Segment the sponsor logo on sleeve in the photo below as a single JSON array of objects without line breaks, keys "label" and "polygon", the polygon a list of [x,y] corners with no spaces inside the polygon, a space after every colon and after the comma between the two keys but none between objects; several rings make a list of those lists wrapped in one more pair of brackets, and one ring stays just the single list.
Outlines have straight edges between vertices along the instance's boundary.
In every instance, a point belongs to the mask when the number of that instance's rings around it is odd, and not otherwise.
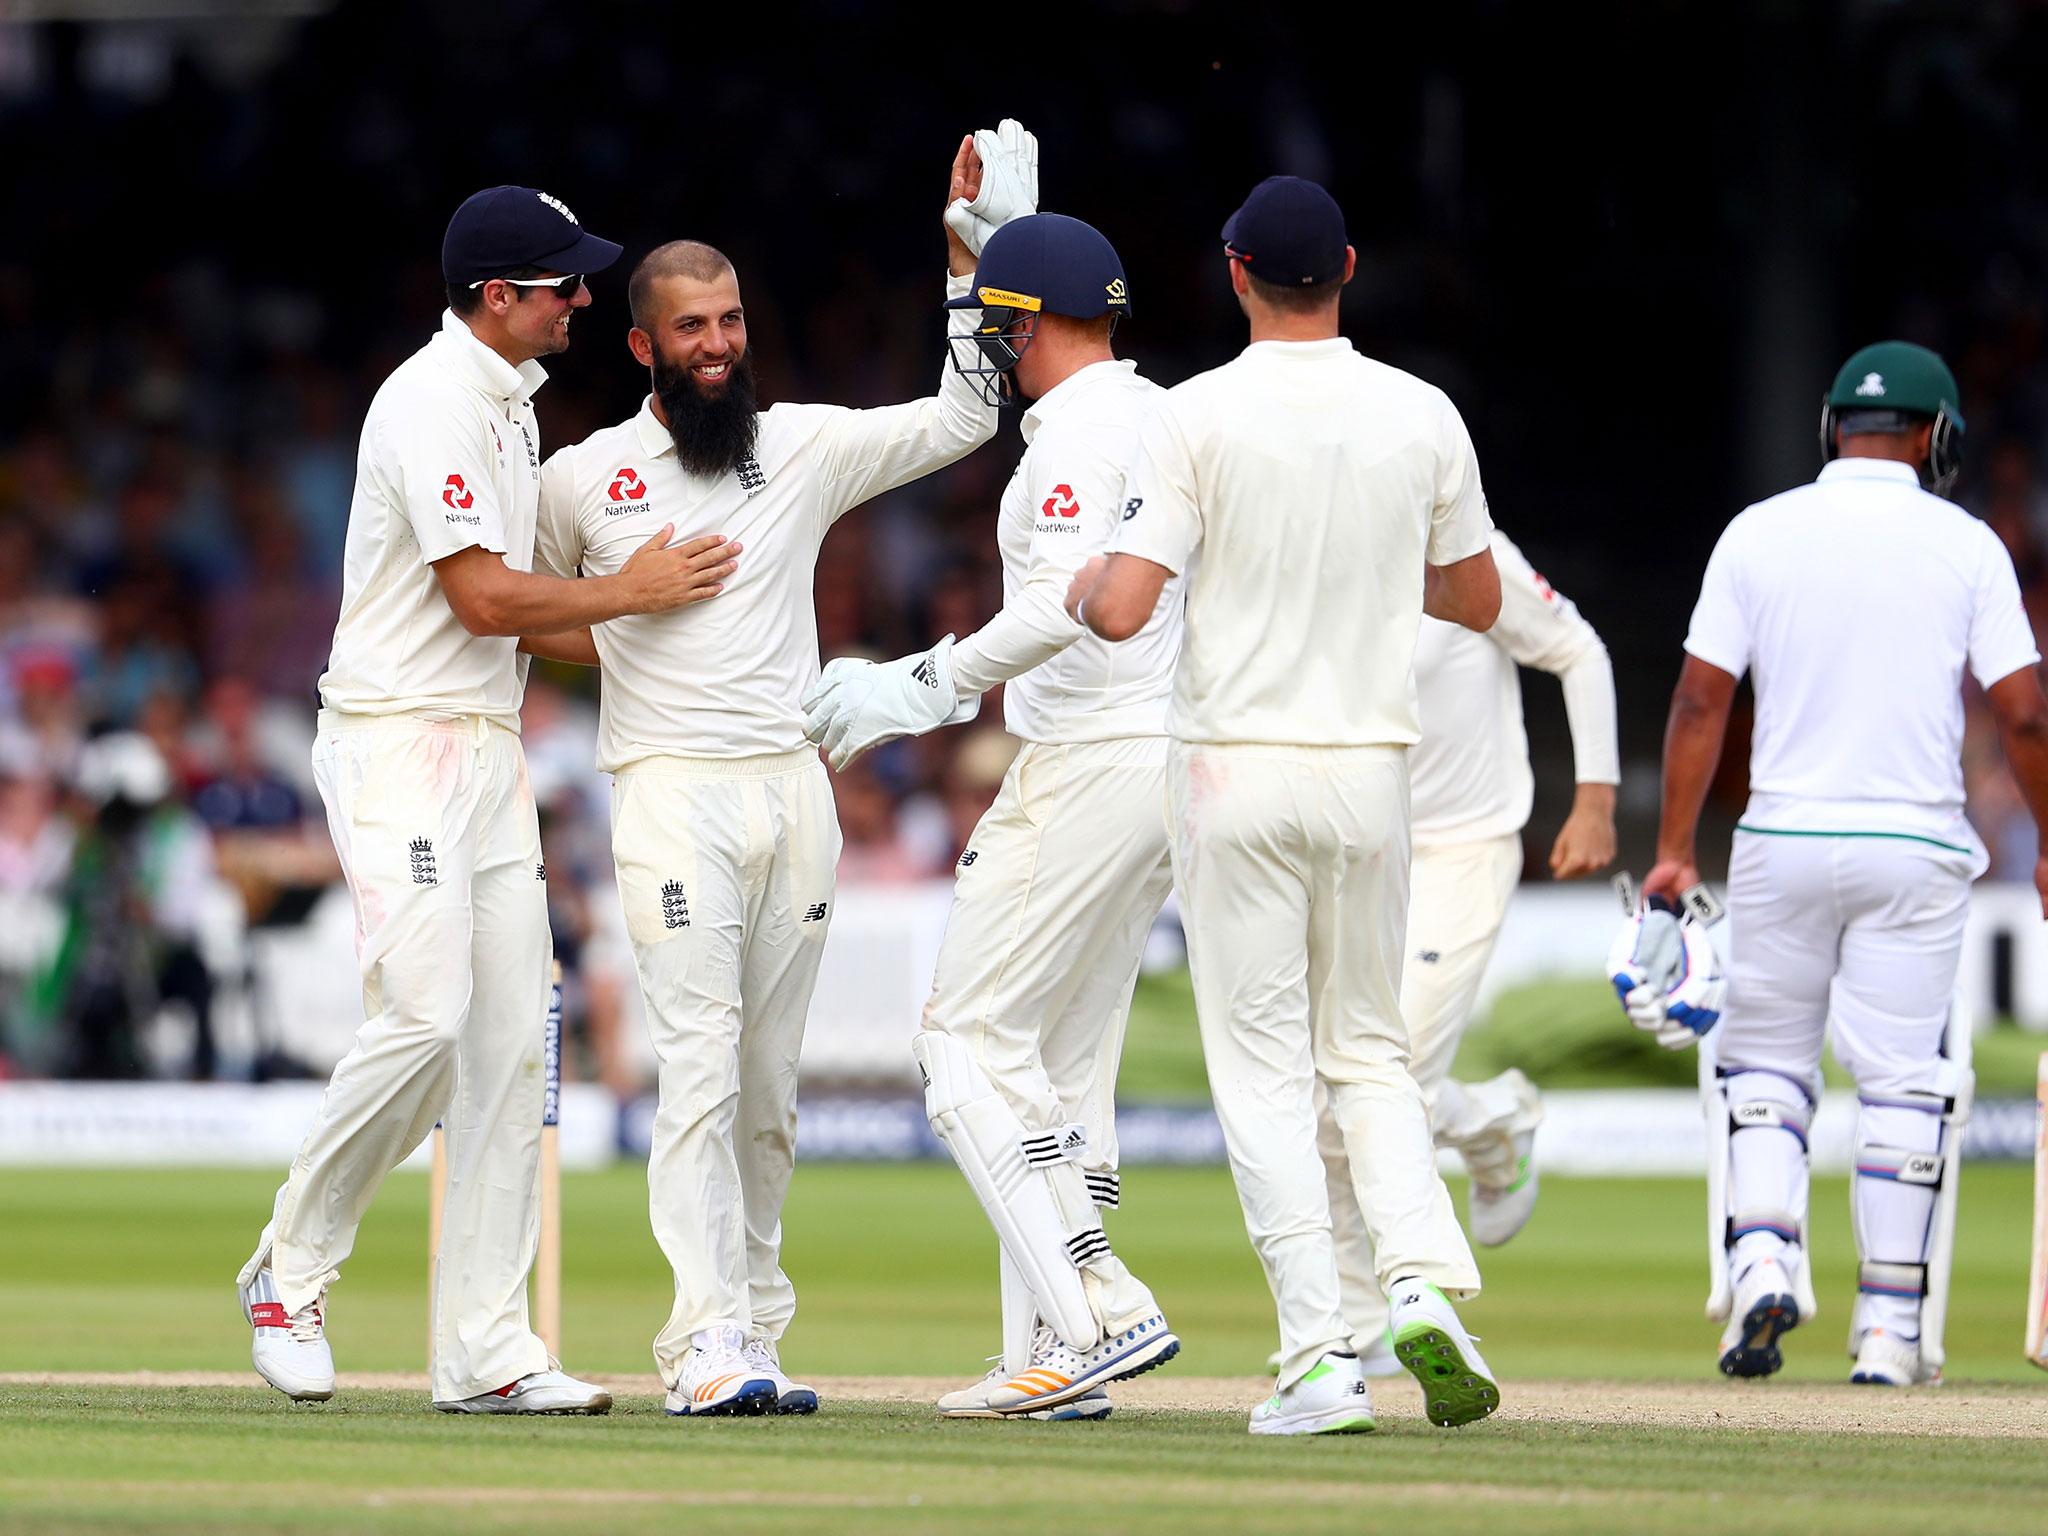
[{"label": "sponsor logo on sleeve", "polygon": [[474,494],[460,474],[449,474],[445,481],[441,499],[448,511],[444,515],[447,522],[480,527],[482,520],[481,515],[471,512],[475,499]]},{"label": "sponsor logo on sleeve", "polygon": [[1131,497],[1124,502],[1120,520],[1127,521],[1135,517],[1143,504],[1144,498],[1140,497]]}]

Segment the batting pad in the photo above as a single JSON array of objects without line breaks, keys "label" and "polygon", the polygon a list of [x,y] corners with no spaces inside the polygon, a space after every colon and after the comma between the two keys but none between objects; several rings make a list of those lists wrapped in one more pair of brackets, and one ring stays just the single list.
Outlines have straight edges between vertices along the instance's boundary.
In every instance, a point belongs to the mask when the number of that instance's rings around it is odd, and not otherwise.
[{"label": "batting pad", "polygon": [[1092,1255],[1101,1231],[1068,1232],[1050,1181],[1064,1176],[1075,1182],[1077,1207],[1089,1208],[1078,1165],[1044,1149],[1049,1133],[1030,1133],[966,1048],[942,1030],[925,1029],[914,1038],[911,1049],[925,1078],[927,1112],[931,1123],[986,1212],[1016,1273],[1036,1300],[1038,1313],[1071,1349],[1087,1351],[1099,1344],[1102,1331],[1086,1296],[1078,1265]]}]

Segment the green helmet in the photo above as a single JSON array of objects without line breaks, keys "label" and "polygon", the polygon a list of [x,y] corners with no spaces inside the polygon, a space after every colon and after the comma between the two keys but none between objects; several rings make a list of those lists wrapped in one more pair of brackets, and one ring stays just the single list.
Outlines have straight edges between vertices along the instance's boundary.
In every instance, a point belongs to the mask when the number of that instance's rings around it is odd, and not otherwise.
[{"label": "green helmet", "polygon": [[1837,458],[1839,432],[1845,418],[1851,418],[1850,427],[1872,432],[1899,431],[1931,419],[1933,428],[1928,462],[1922,472],[1923,481],[1933,493],[1946,496],[1960,470],[1965,423],[1959,409],[1959,393],[1953,375],[1938,353],[1904,341],[1885,341],[1865,347],[1851,356],[1839,371],[1824,399],[1820,435],[1824,462]]}]

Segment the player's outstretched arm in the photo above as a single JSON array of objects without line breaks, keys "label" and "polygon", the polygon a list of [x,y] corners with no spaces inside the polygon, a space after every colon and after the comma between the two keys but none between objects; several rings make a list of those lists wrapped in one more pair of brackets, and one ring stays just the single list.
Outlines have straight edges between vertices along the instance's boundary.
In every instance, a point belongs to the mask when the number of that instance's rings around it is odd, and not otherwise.
[{"label": "player's outstretched arm", "polygon": [[543,634],[530,634],[521,637],[518,648],[520,652],[540,658],[569,664],[596,667],[601,665],[590,626]]},{"label": "player's outstretched arm", "polygon": [[718,535],[702,536],[671,546],[672,525],[666,525],[609,577],[570,579],[512,570],[500,555],[474,545],[434,562],[432,566],[455,616],[471,634],[482,636],[530,636],[570,630],[629,614],[664,611],[715,597],[736,567],[741,546]]},{"label": "player's outstretched arm", "polygon": [[1616,784],[1580,781],[1576,787],[1572,808],[1556,838],[1548,860],[1553,878],[1566,881],[1597,872],[1612,862],[1616,852],[1615,814]]},{"label": "player's outstretched arm", "polygon": [[1643,882],[1643,893],[1674,900],[1699,882],[1696,849],[1697,827],[1709,783],[1718,764],[1738,679],[1732,674],[1688,654],[1671,703],[1665,740],[1662,807],[1656,864]]},{"label": "player's outstretched arm", "polygon": [[2035,883],[2042,900],[2044,916],[2048,916],[2048,695],[2044,695],[2037,666],[2029,665],[2000,679],[1985,691],[1997,719],[2005,756],[2033,817],[2043,845],[2035,869]]}]

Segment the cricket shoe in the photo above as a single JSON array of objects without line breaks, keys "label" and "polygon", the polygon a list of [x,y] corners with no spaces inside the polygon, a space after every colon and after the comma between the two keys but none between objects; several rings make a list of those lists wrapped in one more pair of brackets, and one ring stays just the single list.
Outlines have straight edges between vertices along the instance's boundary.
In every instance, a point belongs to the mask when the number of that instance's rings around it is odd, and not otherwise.
[{"label": "cricket shoe", "polygon": [[1054,1406],[1008,1412],[1000,1411],[990,1405],[990,1394],[1009,1383],[1011,1375],[999,1361],[977,1384],[942,1395],[937,1404],[942,1415],[950,1418],[1019,1419],[1062,1422],[1099,1420],[1108,1417],[1114,1409],[1106,1392],[1099,1388],[1085,1395]]},{"label": "cricket shoe", "polygon": [[1411,1277],[1396,1280],[1389,1293],[1391,1311],[1389,1333],[1396,1356],[1423,1387],[1426,1416],[1439,1427],[1456,1427],[1482,1419],[1499,1408],[1500,1393],[1496,1382],[1444,1293],[1434,1284]]},{"label": "cricket shoe", "polygon": [[739,1328],[727,1325],[700,1331],[693,1336],[691,1350],[685,1355],[674,1387],[667,1394],[664,1406],[669,1416],[753,1416],[776,1412],[778,1396],[777,1381],[752,1364],[745,1355],[746,1336]]},{"label": "cricket shoe", "polygon": [[1333,1352],[1322,1355],[1301,1379],[1281,1389],[1252,1412],[1248,1428],[1253,1435],[1297,1435],[1372,1432],[1378,1427],[1372,1413],[1369,1389],[1355,1354]]},{"label": "cricket shoe", "polygon": [[[1356,1351],[1362,1375],[1370,1380],[1397,1377],[1405,1373],[1406,1368],[1395,1352],[1387,1335],[1383,1331],[1375,1336],[1370,1346]],[[1267,1359],[1267,1372],[1277,1375],[1283,1363],[1283,1351],[1275,1350]]]},{"label": "cricket shoe", "polygon": [[1074,1350],[1044,1323],[1036,1329],[1029,1367],[988,1390],[988,1405],[997,1412],[1008,1414],[1054,1408],[1088,1396],[1110,1382],[1139,1375],[1167,1362],[1180,1351],[1180,1340],[1167,1328],[1162,1314],[1156,1313],[1130,1327],[1102,1338],[1091,1350]]},{"label": "cricket shoe", "polygon": [[530,1373],[494,1391],[459,1400],[435,1401],[434,1407],[441,1412],[468,1414],[555,1415],[601,1415],[609,1412],[613,1399],[608,1391],[551,1366],[546,1370]]},{"label": "cricket shoe", "polygon": [[1779,1341],[1784,1334],[1797,1327],[1801,1319],[1791,1280],[1780,1260],[1767,1257],[1752,1264],[1737,1281],[1729,1325],[1721,1338],[1719,1368],[1726,1375],[1740,1377],[1764,1377],[1781,1369],[1783,1363]]},{"label": "cricket shoe", "polygon": [[254,1332],[252,1355],[255,1370],[269,1384],[295,1401],[326,1401],[334,1396],[337,1382],[331,1349],[324,1335],[324,1291],[289,1315],[280,1303],[272,1271],[268,1266],[258,1269],[247,1284],[238,1284],[238,1298]]},{"label": "cricket shoe", "polygon": [[742,1358],[757,1376],[767,1377],[773,1384],[776,1394],[773,1411],[779,1414],[808,1414],[816,1411],[819,1405],[818,1393],[809,1386],[795,1382],[781,1370],[776,1344],[763,1337],[749,1340],[742,1350]]},{"label": "cricket shoe", "polygon": [[1906,1387],[1917,1384],[1923,1379],[1921,1354],[1918,1341],[1903,1339],[1881,1328],[1873,1328],[1865,1333],[1857,1353],[1850,1380],[1854,1384]]},{"label": "cricket shoe", "polygon": [[1515,1236],[1530,1219],[1537,1200],[1539,1181],[1534,1155],[1535,1128],[1543,1116],[1540,1097],[1532,1083],[1519,1070],[1510,1069],[1481,1086],[1493,1096],[1511,1095],[1518,1109],[1510,1124],[1518,1123],[1525,1128],[1511,1132],[1504,1129],[1483,1138],[1476,1146],[1458,1145],[1471,1177],[1468,1199],[1468,1226],[1473,1240],[1483,1246],[1500,1246]]}]

